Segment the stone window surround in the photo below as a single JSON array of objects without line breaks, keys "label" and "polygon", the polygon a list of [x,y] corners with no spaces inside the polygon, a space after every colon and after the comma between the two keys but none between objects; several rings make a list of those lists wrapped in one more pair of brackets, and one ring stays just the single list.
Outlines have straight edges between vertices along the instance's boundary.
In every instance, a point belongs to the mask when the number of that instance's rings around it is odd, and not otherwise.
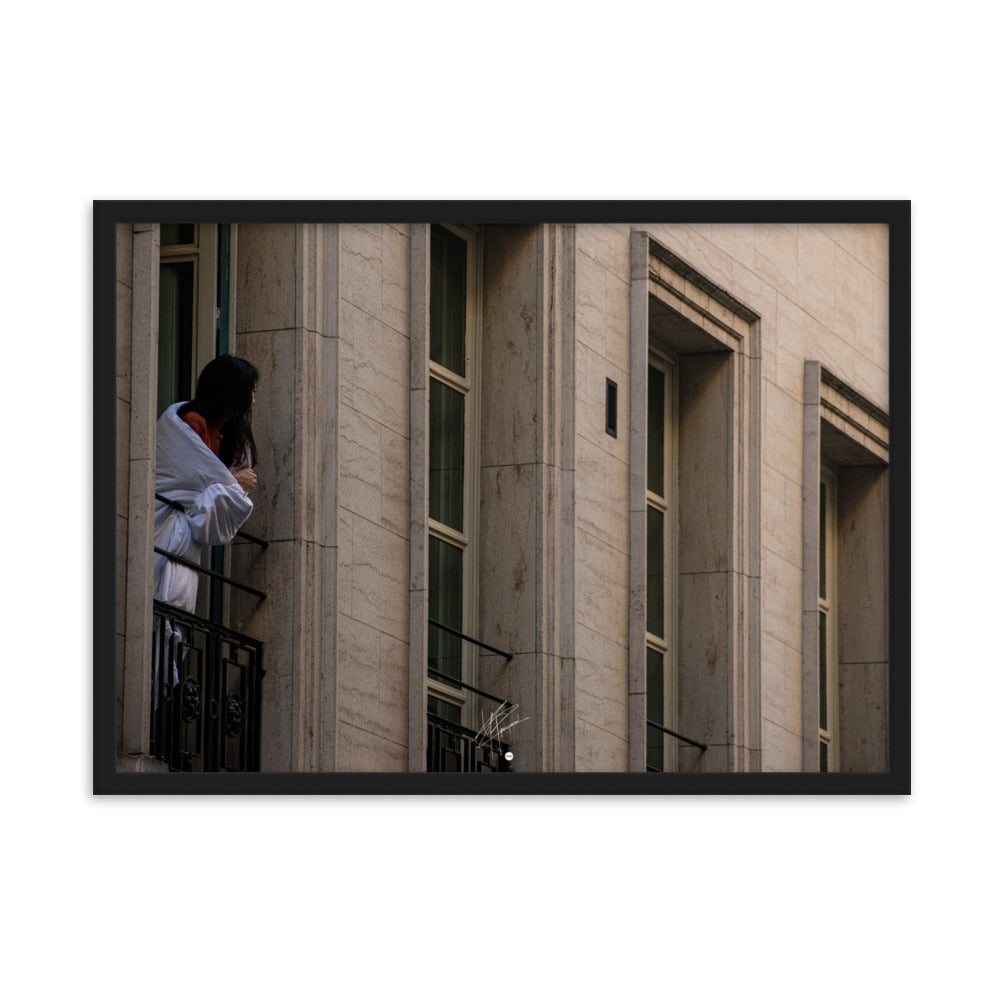
[{"label": "stone window surround", "polygon": [[[630,366],[631,400],[629,459],[629,661],[628,694],[629,771],[645,771],[646,701],[645,681],[646,545],[645,423],[647,366],[651,339],[651,301],[670,325],[667,345],[684,360],[713,353],[727,357],[726,410],[713,416],[726,435],[727,460],[717,473],[721,511],[712,544],[725,553],[719,579],[721,606],[695,630],[688,624],[689,650],[680,634],[674,641],[679,643],[680,733],[709,744],[706,753],[682,744],[678,753],[680,770],[729,771],[759,771],[761,763],[760,638],[761,605],[760,566],[761,357],[760,316],[657,241],[646,231],[634,230],[631,239],[630,288]],[[719,660],[725,669],[709,684],[704,652],[713,641],[721,647]],[[689,431],[688,446],[697,450],[700,431]],[[683,485],[678,504],[683,518],[685,502]],[[681,369],[682,427],[685,373]],[[682,612],[685,599],[682,586],[678,594]],[[684,462],[683,428],[680,461]],[[688,712],[685,703],[698,701]],[[685,732],[692,724],[699,732]]]},{"label": "stone window surround", "polygon": [[[825,460],[838,468],[838,492],[843,490],[846,470],[864,468],[886,470],[889,462],[889,414],[826,368],[818,360],[804,362],[803,507],[802,531],[803,539],[802,726],[802,771],[817,771],[819,766],[818,707],[819,647],[819,527],[818,516],[821,466]],[[888,525],[883,523],[882,549],[887,546]],[[872,554],[880,550],[875,539],[868,539]],[[840,739],[842,758],[844,742]]]}]

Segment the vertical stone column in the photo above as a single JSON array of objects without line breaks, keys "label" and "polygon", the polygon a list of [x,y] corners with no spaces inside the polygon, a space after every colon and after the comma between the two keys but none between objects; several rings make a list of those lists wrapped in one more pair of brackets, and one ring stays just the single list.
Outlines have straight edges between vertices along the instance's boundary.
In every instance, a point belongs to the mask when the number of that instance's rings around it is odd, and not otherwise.
[{"label": "vertical stone column", "polygon": [[539,325],[537,350],[539,379],[537,394],[539,420],[537,424],[539,468],[536,585],[539,600],[536,645],[540,657],[541,751],[537,769],[548,771],[575,769],[574,594],[573,558],[575,525],[572,483],[575,428],[574,296],[573,269],[575,246],[573,228],[547,224],[540,229]]},{"label": "vertical stone column", "polygon": [[646,233],[634,230],[631,235],[629,339],[630,390],[629,448],[629,612],[628,635],[628,768],[630,772],[646,772],[647,693],[646,688],[646,590],[647,576],[646,541],[647,408],[649,341],[649,239]]},{"label": "vertical stone column", "polygon": [[762,737],[763,717],[762,694],[762,509],[763,475],[762,452],[763,417],[763,370],[761,336],[761,322],[758,318],[751,325],[745,362],[748,372],[748,391],[745,398],[746,441],[744,487],[742,500],[746,530],[743,545],[743,606],[746,610],[742,637],[745,665],[744,724],[746,753],[745,770],[756,773],[762,770]]},{"label": "vertical stone column", "polygon": [[238,575],[256,583],[269,597],[258,604],[240,599],[238,613],[242,630],[264,641],[266,675],[263,692],[262,771],[331,771],[336,769],[336,715],[338,525],[337,521],[339,236],[337,225],[241,225],[237,269],[237,308],[234,352],[255,363],[261,376],[253,422],[259,457],[255,510],[246,529],[270,542],[264,553],[248,545],[237,545]]},{"label": "vertical stone column", "polygon": [[479,660],[482,687],[517,704],[523,722],[513,734],[518,771],[549,771],[572,765],[572,691],[566,688],[572,673],[572,578],[567,579],[566,566],[572,555],[572,508],[566,509],[564,491],[572,475],[572,353],[567,370],[567,338],[572,339],[572,294],[567,298],[563,263],[572,236],[559,226],[506,226],[487,229],[485,240],[484,318],[482,363],[483,397],[481,440],[480,596],[479,639],[515,655],[508,665],[501,657],[482,655]]},{"label": "vertical stone column", "polygon": [[[155,442],[159,289],[159,225],[139,224],[132,227],[119,226],[117,237],[118,270],[120,290],[118,340],[119,440],[118,444],[119,488],[127,481],[127,526],[119,526],[119,545],[125,535],[125,550],[119,554],[119,586],[124,592],[124,651],[120,666],[121,728],[119,751],[126,755],[144,755],[149,753],[150,661],[152,647],[153,557],[153,500],[155,481]],[[126,308],[124,282],[130,283],[130,305]]]},{"label": "vertical stone column", "polygon": [[521,717],[530,720],[518,727],[515,743],[517,770],[542,771],[545,739],[543,662],[538,649],[540,609],[538,543],[539,534],[540,444],[538,435],[542,339],[541,325],[545,323],[541,277],[543,242],[541,230],[533,226],[504,226],[487,229],[484,241],[484,314],[483,318],[479,586],[479,639],[515,655],[509,664],[499,657],[480,655],[480,687],[518,705]]},{"label": "vertical stone column", "polygon": [[426,771],[427,744],[428,543],[428,526],[429,510],[427,471],[429,464],[429,395],[430,225],[420,224],[411,226],[410,245],[410,352],[409,356],[410,420],[410,474],[409,513],[410,533],[408,695],[408,770],[412,772]]},{"label": "vertical stone column", "polygon": [[817,694],[819,679],[819,527],[821,452],[820,361],[805,361],[804,366],[803,446],[802,492],[803,501],[802,518],[803,553],[802,585],[802,771],[811,772],[819,770],[819,708]]},{"label": "vertical stone column", "polygon": [[345,224],[340,227],[340,286],[337,499],[338,563],[337,606],[337,766],[340,771],[400,772],[409,769],[409,736],[411,480],[410,431],[410,226],[389,224]]},{"label": "vertical stone column", "polygon": [[131,224],[118,224],[115,228],[116,303],[115,328],[116,397],[115,514],[116,578],[115,599],[115,744],[117,753],[122,753],[124,745],[124,700],[127,574],[128,570],[129,490],[130,463],[129,456],[131,404],[132,310],[133,277],[132,272],[133,237]]},{"label": "vertical stone column", "polygon": [[579,388],[576,377],[576,227],[571,225],[553,227],[553,253],[550,265],[553,294],[553,382],[557,391],[551,421],[553,432],[550,451],[553,476],[551,519],[555,541],[553,554],[552,649],[557,656],[556,669],[559,680],[559,712],[553,761],[557,771],[568,772],[576,770],[576,545],[576,399]]}]

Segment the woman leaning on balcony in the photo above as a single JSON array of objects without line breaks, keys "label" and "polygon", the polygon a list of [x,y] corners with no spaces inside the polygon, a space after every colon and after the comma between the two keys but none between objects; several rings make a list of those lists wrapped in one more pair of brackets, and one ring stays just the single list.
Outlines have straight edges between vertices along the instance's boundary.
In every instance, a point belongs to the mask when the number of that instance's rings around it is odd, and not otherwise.
[{"label": "woman leaning on balcony", "polygon": [[[224,354],[209,362],[199,376],[194,400],[170,405],[157,422],[156,504],[154,526],[154,546],[196,564],[207,546],[227,544],[254,510],[249,494],[258,483],[254,470],[257,454],[251,427],[251,414],[259,371],[247,360]],[[198,573],[156,552],[154,556],[154,599],[193,613],[197,601]]]}]

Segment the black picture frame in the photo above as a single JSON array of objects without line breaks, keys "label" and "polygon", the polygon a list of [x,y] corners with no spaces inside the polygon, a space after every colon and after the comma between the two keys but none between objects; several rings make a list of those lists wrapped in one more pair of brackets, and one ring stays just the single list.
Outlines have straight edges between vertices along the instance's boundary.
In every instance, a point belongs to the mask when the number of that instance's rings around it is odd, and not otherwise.
[{"label": "black picture frame", "polygon": [[[911,785],[910,596],[910,487],[911,469],[910,402],[911,204],[908,200],[748,201],[148,201],[106,201],[93,204],[94,304],[93,364],[94,368],[94,622],[93,787],[94,794],[303,794],[396,795],[479,794],[502,795],[744,795],[909,794]],[[889,469],[890,629],[889,772],[875,774],[763,772],[745,773],[533,773],[481,774],[385,773],[126,773],[115,770],[115,596],[116,574],[115,487],[115,435],[115,226],[120,223],[154,220],[161,222],[326,222],[415,223],[468,218],[487,223],[590,223],[635,221],[682,223],[878,223],[889,225],[890,386],[892,459]]]}]

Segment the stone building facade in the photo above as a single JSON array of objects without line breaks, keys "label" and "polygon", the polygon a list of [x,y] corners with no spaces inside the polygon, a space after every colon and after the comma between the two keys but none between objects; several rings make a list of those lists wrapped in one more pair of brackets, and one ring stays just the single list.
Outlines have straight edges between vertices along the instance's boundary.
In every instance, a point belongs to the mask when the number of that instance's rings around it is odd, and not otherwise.
[{"label": "stone building facade", "polygon": [[138,223],[117,225],[117,748],[119,770],[163,769],[149,752],[156,713],[150,680],[155,433],[158,412],[213,353],[227,351],[250,359],[261,373],[254,414],[260,482],[247,532],[268,544],[237,539],[215,569],[266,594],[230,589],[211,612],[223,625],[262,643],[264,673],[259,705],[259,768],[271,772],[401,772],[488,766],[534,772],[887,770],[888,764],[889,234],[882,224],[403,224],[263,223],[167,225]]}]

